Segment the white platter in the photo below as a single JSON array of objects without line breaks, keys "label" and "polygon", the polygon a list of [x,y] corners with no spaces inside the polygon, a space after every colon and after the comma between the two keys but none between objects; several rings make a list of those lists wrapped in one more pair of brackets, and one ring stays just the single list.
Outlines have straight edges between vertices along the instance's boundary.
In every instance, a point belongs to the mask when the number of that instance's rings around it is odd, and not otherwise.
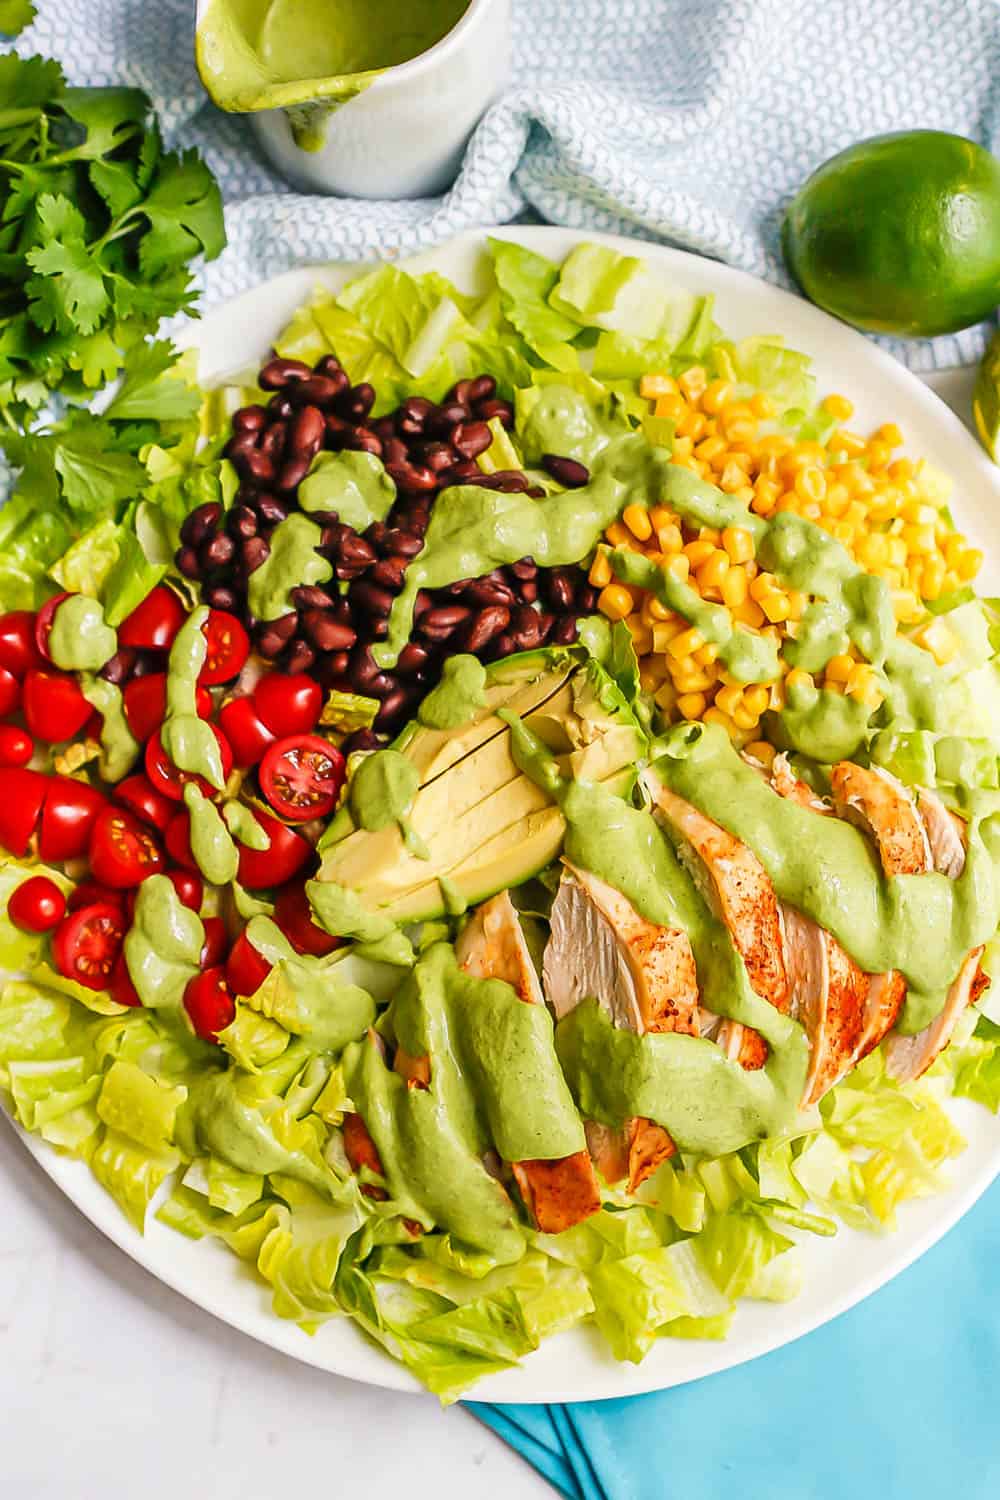
[{"label": "white platter", "polygon": [[[970,1145],[954,1166],[951,1190],[932,1199],[904,1206],[896,1234],[878,1238],[842,1229],[834,1241],[804,1238],[805,1290],[792,1304],[744,1303],[724,1344],[663,1340],[640,1366],[615,1363],[590,1330],[578,1329],[550,1340],[517,1369],[486,1378],[474,1391],[476,1399],[532,1403],[609,1398],[670,1387],[740,1364],[806,1334],[873,1293],[924,1253],[964,1215],[1000,1172],[1000,1119],[972,1105],[957,1103],[953,1114]],[[957,524],[981,544],[989,557],[982,581],[987,593],[1000,593],[1000,471],[993,467],[956,415],[892,357],[804,301],[717,263],[651,244],[549,228],[505,228],[494,233],[559,259],[584,237],[645,258],[680,287],[716,296],[716,319],[731,337],[775,332],[813,357],[820,392],[846,393],[856,406],[851,426],[863,432],[888,419],[901,424],[909,448],[952,474],[956,482],[953,510]],[[328,1324],[311,1338],[271,1313],[268,1292],[236,1258],[215,1244],[190,1242],[151,1218],[145,1238],[134,1231],[83,1164],[60,1158],[42,1142],[18,1132],[45,1172],[98,1228],[153,1275],[222,1320],[290,1356],[340,1375],[398,1390],[420,1389],[408,1373],[375,1348],[345,1319]],[[336,288],[351,272],[342,267],[301,267],[218,308],[188,330],[186,342],[199,348],[201,376],[207,380],[259,362],[277,332],[318,283]],[[411,262],[417,268],[433,266],[472,291],[483,235],[469,235]]]}]

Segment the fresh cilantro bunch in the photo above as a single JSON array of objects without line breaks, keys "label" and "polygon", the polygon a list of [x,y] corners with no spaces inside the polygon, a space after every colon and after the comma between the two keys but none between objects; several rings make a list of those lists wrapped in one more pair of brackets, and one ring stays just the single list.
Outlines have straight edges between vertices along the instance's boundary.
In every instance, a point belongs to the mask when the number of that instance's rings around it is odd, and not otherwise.
[{"label": "fresh cilantro bunch", "polygon": [[69,88],[57,63],[40,57],[22,59],[10,52],[0,56],[0,419],[8,428],[27,428],[52,391],[81,400],[120,373],[126,352],[142,342],[163,317],[191,309],[194,297],[189,264],[199,253],[214,259],[225,245],[221,195],[212,174],[195,151],[166,152],[146,94],[132,88]]}]

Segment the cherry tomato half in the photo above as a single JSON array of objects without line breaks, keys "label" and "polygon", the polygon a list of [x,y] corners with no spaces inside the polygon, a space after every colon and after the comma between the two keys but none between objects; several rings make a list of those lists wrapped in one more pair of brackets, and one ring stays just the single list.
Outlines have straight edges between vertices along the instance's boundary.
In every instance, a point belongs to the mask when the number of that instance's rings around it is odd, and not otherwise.
[{"label": "cherry tomato half", "polygon": [[105,990],[120,952],[125,932],[125,918],[121,908],[111,903],[95,903],[70,913],[59,924],[54,934],[53,953],[56,969],[64,976],[94,990]]},{"label": "cherry tomato half", "polygon": [[0,616],[0,665],[21,681],[29,669],[42,667],[46,664],[38,650],[35,639],[35,613],[30,611],[13,611]]},{"label": "cherry tomato half", "polygon": [[203,630],[207,640],[206,658],[198,679],[199,683],[209,686],[233,680],[242,669],[249,655],[250,645],[249,637],[244,627],[237,617],[226,611],[211,609]]},{"label": "cherry tomato half", "polygon": [[264,851],[254,850],[239,844],[239,863],[238,876],[240,883],[250,891],[283,885],[299,872],[312,854],[312,847],[305,839],[281,822],[256,808],[253,814],[270,838],[270,847]]},{"label": "cherry tomato half", "polygon": [[175,806],[172,800],[156,790],[144,774],[138,773],[130,776],[116,786],[113,793],[113,799],[127,807],[139,819],[163,833],[175,813]]},{"label": "cherry tomato half", "polygon": [[200,956],[201,968],[206,969],[219,966],[225,957],[228,947],[228,935],[224,921],[219,916],[203,917],[204,941]]},{"label": "cherry tomato half", "polygon": [[23,767],[30,761],[34,752],[34,743],[27,731],[13,725],[0,725],[0,767]]},{"label": "cherry tomato half", "polygon": [[226,985],[224,971],[219,965],[207,969],[193,978],[186,987],[184,994],[184,1005],[196,1035],[206,1040],[215,1041],[219,1033],[231,1023],[235,1015],[235,1003]]},{"label": "cherry tomato half", "polygon": [[182,905],[197,913],[201,905],[204,892],[203,882],[199,874],[184,868],[168,869],[166,873],[174,888]]},{"label": "cherry tomato half", "polygon": [[56,863],[75,858],[86,853],[96,819],[107,803],[101,792],[87,783],[65,776],[58,775],[48,778],[46,795],[42,812],[39,837],[39,854],[44,861]]},{"label": "cherry tomato half", "polygon": [[106,886],[95,880],[88,878],[75,887],[68,897],[67,906],[69,911],[76,911],[82,907],[96,903],[118,905],[124,912],[125,893]]},{"label": "cherry tomato half", "polygon": [[266,752],[259,770],[260,785],[266,799],[281,817],[294,822],[303,822],[327,816],[335,807],[344,781],[345,761],[341,752],[328,741],[316,735],[293,735],[277,741]]},{"label": "cherry tomato half", "polygon": [[283,933],[297,952],[319,957],[325,956],[343,944],[343,939],[328,933],[315,922],[305,888],[305,881],[300,879],[289,883],[278,892],[275,905],[274,918]]},{"label": "cherry tomato half", "polygon": [[54,596],[41,606],[35,618],[34,631],[35,643],[39,653],[48,663],[52,661],[48,646],[48,639],[51,631],[56,610],[62,602],[70,597],[69,593],[65,591]]},{"label": "cherry tomato half", "polygon": [[146,878],[161,870],[165,862],[163,853],[148,829],[126,809],[108,805],[99,816],[92,831],[89,854],[91,870],[95,879],[115,889],[126,889],[137,886]]},{"label": "cherry tomato half", "polygon": [[75,737],[91,717],[92,709],[72,674],[48,670],[30,669],[25,676],[23,691],[23,707],[27,727],[34,737],[48,743],[60,743]]},{"label": "cherry tomato half", "polygon": [[22,856],[26,853],[40,815],[48,784],[48,778],[39,772],[22,768],[0,768],[0,845],[15,856]]},{"label": "cherry tomato half", "polygon": [[174,592],[163,585],[157,585],[118,628],[118,645],[132,648],[166,650],[171,646],[186,618],[185,606]]},{"label": "cherry tomato half", "polygon": [[[141,742],[146,741],[162,724],[166,711],[166,695],[167,673],[150,673],[140,677],[131,679],[126,685],[123,692],[123,706],[127,722],[134,737]],[[196,693],[197,712],[202,719],[209,719],[214,711],[211,696],[205,688],[199,687]]]},{"label": "cherry tomato half", "polygon": [[258,764],[269,746],[274,743],[275,737],[258,716],[252,696],[235,699],[224,705],[219,714],[219,722],[233,750],[235,765],[245,768]]},{"label": "cherry tomato half", "polygon": [[17,677],[5,668],[0,667],[0,718],[15,713],[21,702],[21,686]]},{"label": "cherry tomato half", "polygon": [[198,872],[198,866],[193,856],[190,844],[190,818],[186,809],[176,813],[168,824],[165,835],[166,848],[172,859],[179,865],[188,870]]},{"label": "cherry tomato half", "polygon": [[8,914],[14,925],[26,931],[41,933],[48,931],[61,921],[66,912],[66,899],[59,887],[46,876],[34,876],[24,881],[15,889],[8,902]]},{"label": "cherry tomato half", "polygon": [[[145,770],[154,788],[175,801],[183,801],[183,784],[193,780],[207,797],[216,796],[216,791],[204,777],[194,773],[179,770],[170,759],[163,747],[158,730],[148,741],[145,754]],[[233,757],[229,743],[219,728],[214,723],[211,727],[218,743],[222,762],[223,779],[227,780],[232,769]]]},{"label": "cherry tomato half", "polygon": [[130,1007],[139,1007],[142,1003],[133,983],[127,967],[124,952],[121,952],[116,960],[112,969],[108,988],[111,996],[118,1004]]},{"label": "cherry tomato half", "polygon": [[225,968],[227,986],[231,994],[238,996],[250,996],[256,993],[270,973],[273,966],[252,944],[244,930],[237,938],[228,957]]},{"label": "cherry tomato half", "polygon": [[289,675],[271,671],[265,674],[257,684],[252,694],[258,717],[275,736],[309,733],[318,723],[323,703],[323,693],[319,684],[304,674]]}]

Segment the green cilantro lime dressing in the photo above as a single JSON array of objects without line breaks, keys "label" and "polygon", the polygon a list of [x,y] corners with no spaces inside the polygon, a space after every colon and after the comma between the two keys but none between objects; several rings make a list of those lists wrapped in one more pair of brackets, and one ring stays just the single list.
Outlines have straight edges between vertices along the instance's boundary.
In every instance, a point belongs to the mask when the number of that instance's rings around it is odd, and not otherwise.
[{"label": "green cilantro lime dressing", "polygon": [[328,582],[333,575],[332,564],[316,552],[322,541],[322,531],[319,525],[300,512],[295,512],[277,525],[270,538],[270,552],[264,563],[250,574],[248,585],[248,602],[251,613],[259,620],[277,619],[296,609],[290,592],[296,587],[318,585]]},{"label": "green cilantro lime dressing", "polygon": [[428,859],[430,854],[426,844],[413,827],[408,816],[420,785],[420,771],[413,762],[397,750],[384,749],[364,758],[355,771],[350,783],[349,802],[351,812],[357,826],[367,831],[377,831],[397,824],[407,849],[418,858]]},{"label": "green cilantro lime dressing", "polygon": [[226,827],[234,840],[248,848],[263,852],[269,849],[271,840],[269,835],[248,806],[231,798],[223,803],[221,811]]},{"label": "green cilantro lime dressing", "polygon": [[191,852],[203,877],[212,885],[226,886],[235,879],[239,864],[239,854],[230,832],[217,806],[205,796],[195,783],[189,782],[184,786],[184,801],[189,813],[189,832]]},{"label": "green cilantro lime dressing", "polygon": [[316,1050],[340,1051],[347,1043],[362,1036],[375,1019],[375,1003],[367,990],[337,978],[337,961],[298,954],[276,924],[267,916],[254,916],[245,930],[250,943],[273,967],[259,991],[245,1000],[255,1011],[274,1020],[294,1035],[302,1037]]},{"label": "green cilantro lime dressing", "polygon": [[82,594],[71,594],[59,604],[54,612],[47,642],[47,649],[55,665],[65,671],[99,671],[117,651],[117,634],[105,621],[102,608],[97,600]]},{"label": "green cilantro lime dressing", "polygon": [[200,971],[205,929],[198,915],[183,905],[171,881],[163,874],[145,879],[138,889],[132,923],[124,942],[124,954],[129,975],[144,1006],[152,1008],[181,1010],[186,984]]},{"label": "green cilantro lime dressing", "polygon": [[272,1124],[260,1106],[268,1101],[262,1098],[255,1077],[230,1068],[229,1072],[212,1074],[197,1086],[193,1103],[194,1122],[198,1141],[207,1153],[243,1171],[263,1175],[279,1173],[307,1184],[329,1198],[336,1186],[331,1172],[300,1149],[290,1148],[279,1140]]},{"label": "green cilantro lime dressing", "polygon": [[163,749],[178,769],[202,776],[220,792],[225,785],[219,745],[211,725],[198,716],[196,694],[198,677],[204,665],[207,652],[207,642],[203,628],[209,617],[208,606],[199,606],[192,611],[176,636],[169,653],[166,690],[166,713],[159,733]]},{"label": "green cilantro lime dressing", "polygon": [[908,980],[909,992],[899,1030],[910,1033],[921,1029],[940,1012],[947,992],[969,950],[991,938],[1000,919],[1000,848],[995,848],[993,815],[969,817],[966,866],[957,880],[935,873],[884,878],[868,840],[848,822],[819,814],[777,794],[740,756],[717,726],[678,726],[665,737],[666,753],[655,763],[655,771],[670,788],[749,845],[761,861],[780,897],[830,931],[863,969],[874,974],[898,968]]},{"label": "green cilantro lime dressing", "polygon": [[457,728],[473,719],[477,710],[486,704],[485,687],[487,670],[474,655],[459,654],[446,659],[440,683],[422,700],[417,715],[419,722],[430,728],[445,730]]},{"label": "green cilantro lime dressing", "polygon": [[357,951],[369,957],[405,967],[413,963],[413,951],[410,942],[389,918],[366,907],[359,892],[330,881],[310,880],[305,887],[315,921],[330,934],[350,939],[358,945]]},{"label": "green cilantro lime dressing", "polygon": [[819,689],[811,682],[793,682],[786,690],[786,704],[777,719],[775,738],[782,741],[787,748],[796,750],[824,764],[853,756],[863,743],[872,709],[858,699],[825,688]]},{"label": "green cilantro lime dressing", "polygon": [[307,512],[335,512],[342,523],[362,532],[375,521],[384,521],[396,497],[396,486],[379,458],[369,453],[346,450],[338,453],[322,452],[317,455],[308,474],[299,487],[298,499],[301,509]]},{"label": "green cilantro lime dressing", "polygon": [[120,688],[104,679],[84,672],[80,681],[81,692],[94,709],[103,717],[99,740],[101,751],[99,769],[104,781],[116,783],[125,777],[138,758],[141,747],[132,734],[125,715],[123,695]]}]

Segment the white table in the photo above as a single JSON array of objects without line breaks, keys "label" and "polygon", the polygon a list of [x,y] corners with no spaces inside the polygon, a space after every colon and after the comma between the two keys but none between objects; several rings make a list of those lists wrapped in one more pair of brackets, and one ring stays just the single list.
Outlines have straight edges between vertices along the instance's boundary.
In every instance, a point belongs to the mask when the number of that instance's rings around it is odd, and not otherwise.
[{"label": "white table", "polygon": [[[433,1493],[437,1500],[551,1497],[552,1491],[516,1456],[461,1409],[441,1410],[434,1398],[399,1396],[323,1374],[257,1344],[192,1306],[140,1269],[82,1218],[4,1127],[0,1135],[0,1160],[5,1188],[0,1216],[0,1330],[4,1334],[0,1378],[0,1494],[12,1500],[163,1500],[205,1495],[214,1500],[262,1500],[316,1494],[390,1500]],[[928,381],[965,419],[969,414],[971,372],[947,372]]]}]

